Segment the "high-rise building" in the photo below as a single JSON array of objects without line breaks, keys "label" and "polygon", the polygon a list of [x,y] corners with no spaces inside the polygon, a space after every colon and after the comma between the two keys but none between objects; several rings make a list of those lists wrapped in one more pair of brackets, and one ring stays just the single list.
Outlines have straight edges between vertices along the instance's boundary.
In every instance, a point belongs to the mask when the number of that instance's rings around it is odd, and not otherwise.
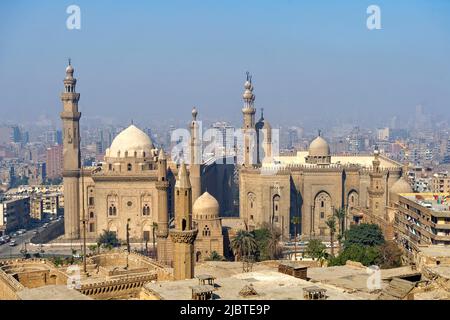
[{"label": "high-rise building", "polygon": [[47,148],[46,155],[46,161],[47,177],[51,179],[59,178],[62,176],[63,164],[63,146],[61,145],[56,145],[51,147]]}]

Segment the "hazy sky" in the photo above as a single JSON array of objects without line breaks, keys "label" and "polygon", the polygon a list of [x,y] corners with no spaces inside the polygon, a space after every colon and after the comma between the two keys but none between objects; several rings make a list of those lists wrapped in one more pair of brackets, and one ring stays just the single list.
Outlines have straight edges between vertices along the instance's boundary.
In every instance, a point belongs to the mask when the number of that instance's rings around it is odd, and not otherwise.
[{"label": "hazy sky", "polygon": [[[309,119],[349,119],[376,119],[415,110],[417,104],[423,104],[427,110],[440,113],[450,110],[450,1],[446,0],[294,1],[281,0],[139,1],[21,1],[1,0],[0,8],[0,120],[31,120],[43,115],[57,119],[61,108],[60,95],[67,58],[71,57],[78,80],[77,91],[81,93],[80,108],[85,117],[106,116],[118,120],[137,119],[148,122],[172,119],[189,120],[191,107],[197,105],[202,118],[238,121],[241,117],[243,83],[247,69],[253,74],[257,108],[265,108],[265,115],[274,123],[303,123]],[[66,7],[76,3],[81,9],[81,30],[67,30],[66,25]],[[382,29],[369,31],[366,26],[367,7],[372,4],[380,5]]]}]

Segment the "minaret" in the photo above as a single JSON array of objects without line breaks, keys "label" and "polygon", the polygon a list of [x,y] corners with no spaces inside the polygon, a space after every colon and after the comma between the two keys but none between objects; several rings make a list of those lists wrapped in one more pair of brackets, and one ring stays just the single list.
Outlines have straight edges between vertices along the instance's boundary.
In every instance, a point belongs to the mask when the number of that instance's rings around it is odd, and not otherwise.
[{"label": "minaret", "polygon": [[79,182],[81,167],[80,142],[79,122],[81,114],[78,110],[78,103],[80,96],[76,91],[76,80],[73,76],[74,71],[69,58],[69,64],[66,69],[66,76],[64,80],[64,91],[61,95],[61,100],[63,104],[63,110],[60,115],[63,123],[63,178],[65,203],[64,208],[64,215],[65,239],[80,239],[80,211]]},{"label": "minaret", "polygon": [[168,212],[168,190],[169,184],[167,180],[167,161],[166,157],[162,148],[161,147],[158,157],[158,180],[156,184],[158,201],[158,218],[157,225],[158,223],[157,236],[157,257],[159,261],[165,264],[169,264],[171,260],[170,248],[171,248],[167,238],[169,234],[168,227],[169,229],[168,223],[169,219]]},{"label": "minaret", "polygon": [[169,231],[173,244],[173,258],[174,280],[179,280],[190,279],[194,277],[194,243],[198,230],[192,228],[192,203],[191,186],[184,161],[180,166],[179,171],[178,178],[175,185],[175,228]]},{"label": "minaret", "polygon": [[192,110],[192,120],[190,124],[190,161],[189,172],[190,180],[192,188],[192,204],[201,194],[201,166],[202,152],[200,136],[199,128],[199,124],[197,120],[198,110],[194,107]]},{"label": "minaret", "polygon": [[244,149],[243,152],[244,155],[243,164],[246,168],[250,166],[255,162],[254,156],[255,152],[255,134],[256,136],[255,127],[255,116],[256,110],[254,106],[255,95],[253,93],[253,88],[251,75],[247,71],[247,77],[246,81],[244,85],[245,90],[243,95],[244,105],[242,109],[243,115],[243,125],[242,129]]},{"label": "minaret", "polygon": [[370,173],[370,186],[368,187],[369,207],[373,215],[380,217],[384,217],[385,211],[385,203],[383,195],[384,195],[383,180],[383,174],[381,171],[380,167],[379,152],[377,147],[374,152],[373,169]]}]

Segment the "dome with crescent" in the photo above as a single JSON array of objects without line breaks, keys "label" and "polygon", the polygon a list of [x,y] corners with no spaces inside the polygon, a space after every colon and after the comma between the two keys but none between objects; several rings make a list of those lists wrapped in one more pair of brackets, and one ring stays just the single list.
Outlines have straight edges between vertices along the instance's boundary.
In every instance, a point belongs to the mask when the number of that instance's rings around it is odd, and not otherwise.
[{"label": "dome with crescent", "polygon": [[309,156],[313,156],[318,157],[316,156],[322,157],[329,156],[330,154],[330,148],[328,142],[323,138],[320,135],[312,141],[309,146]]},{"label": "dome with crescent", "polygon": [[141,130],[134,125],[130,125],[130,126],[118,134],[114,139],[110,147],[106,151],[106,157],[116,158],[139,157],[146,157],[151,156],[152,152],[154,148],[153,144],[149,136]]}]

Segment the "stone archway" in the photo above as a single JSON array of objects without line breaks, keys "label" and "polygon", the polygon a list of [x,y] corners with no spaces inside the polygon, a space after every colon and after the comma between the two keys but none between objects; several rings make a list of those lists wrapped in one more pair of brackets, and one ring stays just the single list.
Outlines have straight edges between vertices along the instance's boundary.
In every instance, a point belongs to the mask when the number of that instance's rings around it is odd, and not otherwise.
[{"label": "stone archway", "polygon": [[320,236],[325,236],[329,235],[329,231],[326,222],[333,214],[332,199],[328,192],[324,191],[319,191],[316,195],[314,199],[314,209],[312,225],[312,229],[313,235]]}]

